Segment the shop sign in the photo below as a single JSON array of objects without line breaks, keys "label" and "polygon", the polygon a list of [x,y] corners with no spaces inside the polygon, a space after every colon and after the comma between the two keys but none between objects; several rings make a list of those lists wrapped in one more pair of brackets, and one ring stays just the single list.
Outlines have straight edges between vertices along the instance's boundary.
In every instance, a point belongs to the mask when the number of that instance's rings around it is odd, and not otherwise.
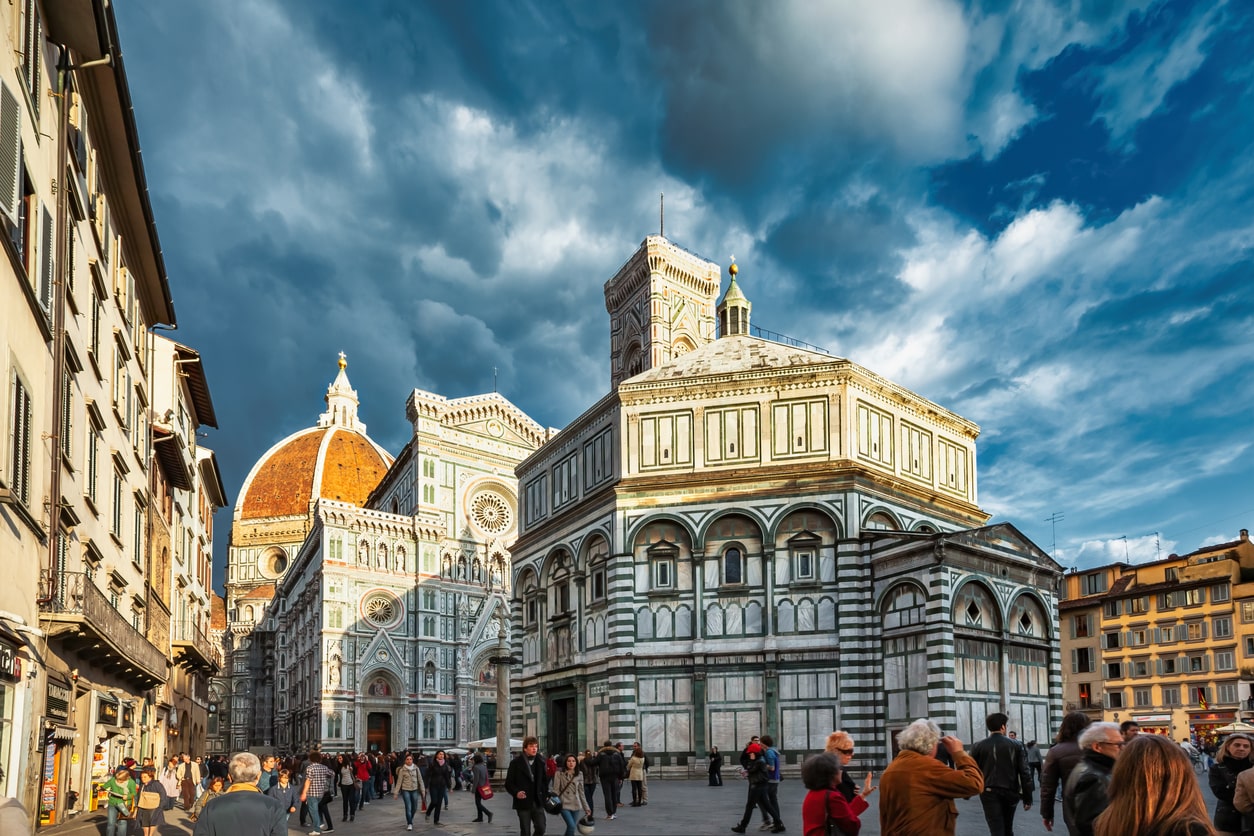
[{"label": "shop sign", "polygon": [[1231,712],[1215,712],[1211,713],[1190,715],[1190,723],[1194,724],[1215,721],[1230,721],[1234,719],[1234,714]]},{"label": "shop sign", "polygon": [[0,641],[0,679],[17,682],[21,680],[21,661],[18,648]]},{"label": "shop sign", "polygon": [[100,697],[98,700],[99,705],[98,712],[98,718],[100,723],[114,726],[118,725],[119,711],[119,706],[116,700],[109,698]]},{"label": "shop sign", "polygon": [[46,712],[49,719],[55,722],[67,723],[69,719],[69,706],[71,699],[71,692],[69,688],[50,679],[47,685]]},{"label": "shop sign", "polygon": [[1132,719],[1139,724],[1166,723],[1170,723],[1172,719],[1172,715],[1168,714],[1155,714],[1153,715],[1133,715]]}]

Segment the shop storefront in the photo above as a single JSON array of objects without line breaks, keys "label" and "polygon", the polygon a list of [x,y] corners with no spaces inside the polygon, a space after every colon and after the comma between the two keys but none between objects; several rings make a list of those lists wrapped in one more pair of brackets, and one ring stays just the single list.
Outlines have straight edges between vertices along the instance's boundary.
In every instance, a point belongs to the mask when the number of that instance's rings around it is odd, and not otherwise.
[{"label": "shop storefront", "polygon": [[1236,712],[1228,711],[1207,711],[1203,710],[1189,715],[1189,723],[1190,737],[1195,745],[1204,746],[1217,746],[1222,736],[1216,731],[1221,727],[1226,726],[1236,720]]},{"label": "shop storefront", "polygon": [[58,811],[66,808],[65,797],[72,787],[63,787],[63,777],[67,774],[76,731],[70,724],[69,707],[72,701],[72,690],[68,681],[54,674],[48,675],[45,711],[44,746],[40,796],[40,825],[56,824],[60,820]]},{"label": "shop storefront", "polygon": [[[18,687],[21,680],[22,665],[18,647],[0,639],[0,765],[6,766],[20,762],[13,749],[14,743],[14,725],[17,718],[18,704]],[[21,772],[16,769],[10,769],[11,774],[4,781],[0,781],[0,794],[17,796],[18,788],[15,783]]]},{"label": "shop storefront", "polygon": [[1130,719],[1139,724],[1141,733],[1150,733],[1170,736],[1172,728],[1172,714],[1153,714],[1137,715],[1133,714]]},{"label": "shop storefront", "polygon": [[94,696],[96,721],[94,727],[97,743],[94,748],[90,770],[90,792],[87,806],[89,810],[103,809],[106,795],[100,785],[107,779],[112,768],[121,761],[124,756],[122,749],[122,734],[123,730],[120,726],[122,707],[117,697],[102,691],[95,691]]}]

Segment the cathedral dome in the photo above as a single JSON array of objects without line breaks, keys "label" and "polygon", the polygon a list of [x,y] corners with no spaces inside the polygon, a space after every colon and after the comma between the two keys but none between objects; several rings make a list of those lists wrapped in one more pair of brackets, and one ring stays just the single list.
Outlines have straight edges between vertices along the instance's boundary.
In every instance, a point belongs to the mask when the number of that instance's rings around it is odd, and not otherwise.
[{"label": "cathedral dome", "polygon": [[253,469],[241,492],[240,519],[308,515],[312,502],[325,498],[363,506],[368,496],[387,472],[391,460],[366,435],[342,428],[316,427],[297,432],[282,441],[265,454]]},{"label": "cathedral dome", "polygon": [[328,411],[321,416],[317,426],[296,432],[281,441],[264,454],[254,466],[241,488],[237,516],[241,520],[308,515],[314,502],[323,498],[364,506],[366,500],[385,475],[394,459],[366,435],[366,427],[357,417],[357,393],[351,388],[346,373],[346,361],[341,353],[338,376],[328,389],[326,397]]}]

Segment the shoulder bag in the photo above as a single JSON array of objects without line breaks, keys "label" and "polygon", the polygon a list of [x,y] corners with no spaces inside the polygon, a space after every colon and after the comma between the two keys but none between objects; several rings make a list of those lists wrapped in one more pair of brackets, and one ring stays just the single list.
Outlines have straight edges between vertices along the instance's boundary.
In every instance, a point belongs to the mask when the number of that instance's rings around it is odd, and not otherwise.
[{"label": "shoulder bag", "polygon": [[476,791],[479,797],[484,800],[490,800],[493,796],[491,785],[486,783],[481,786],[477,787]]},{"label": "shoulder bag", "polygon": [[[845,832],[838,824],[836,820],[831,817],[830,813],[827,813],[826,824],[826,836],[846,836]],[[829,810],[831,790],[828,790],[825,795],[825,812]]]}]

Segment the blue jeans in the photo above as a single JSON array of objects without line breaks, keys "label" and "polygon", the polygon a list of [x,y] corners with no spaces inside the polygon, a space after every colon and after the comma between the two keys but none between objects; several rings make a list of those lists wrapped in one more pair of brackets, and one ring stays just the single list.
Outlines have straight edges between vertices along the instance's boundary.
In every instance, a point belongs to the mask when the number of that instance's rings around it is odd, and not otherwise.
[{"label": "blue jeans", "polygon": [[402,797],[404,804],[406,820],[407,825],[412,824],[414,815],[419,809],[420,798],[418,790],[401,790],[400,793]]},{"label": "blue jeans", "polygon": [[110,803],[107,808],[107,823],[104,836],[127,836],[128,830],[128,821],[119,819],[120,808]]},{"label": "blue jeans", "polygon": [[576,836],[576,823],[582,817],[576,811],[563,808],[561,815],[566,823],[566,830],[564,836]]}]

